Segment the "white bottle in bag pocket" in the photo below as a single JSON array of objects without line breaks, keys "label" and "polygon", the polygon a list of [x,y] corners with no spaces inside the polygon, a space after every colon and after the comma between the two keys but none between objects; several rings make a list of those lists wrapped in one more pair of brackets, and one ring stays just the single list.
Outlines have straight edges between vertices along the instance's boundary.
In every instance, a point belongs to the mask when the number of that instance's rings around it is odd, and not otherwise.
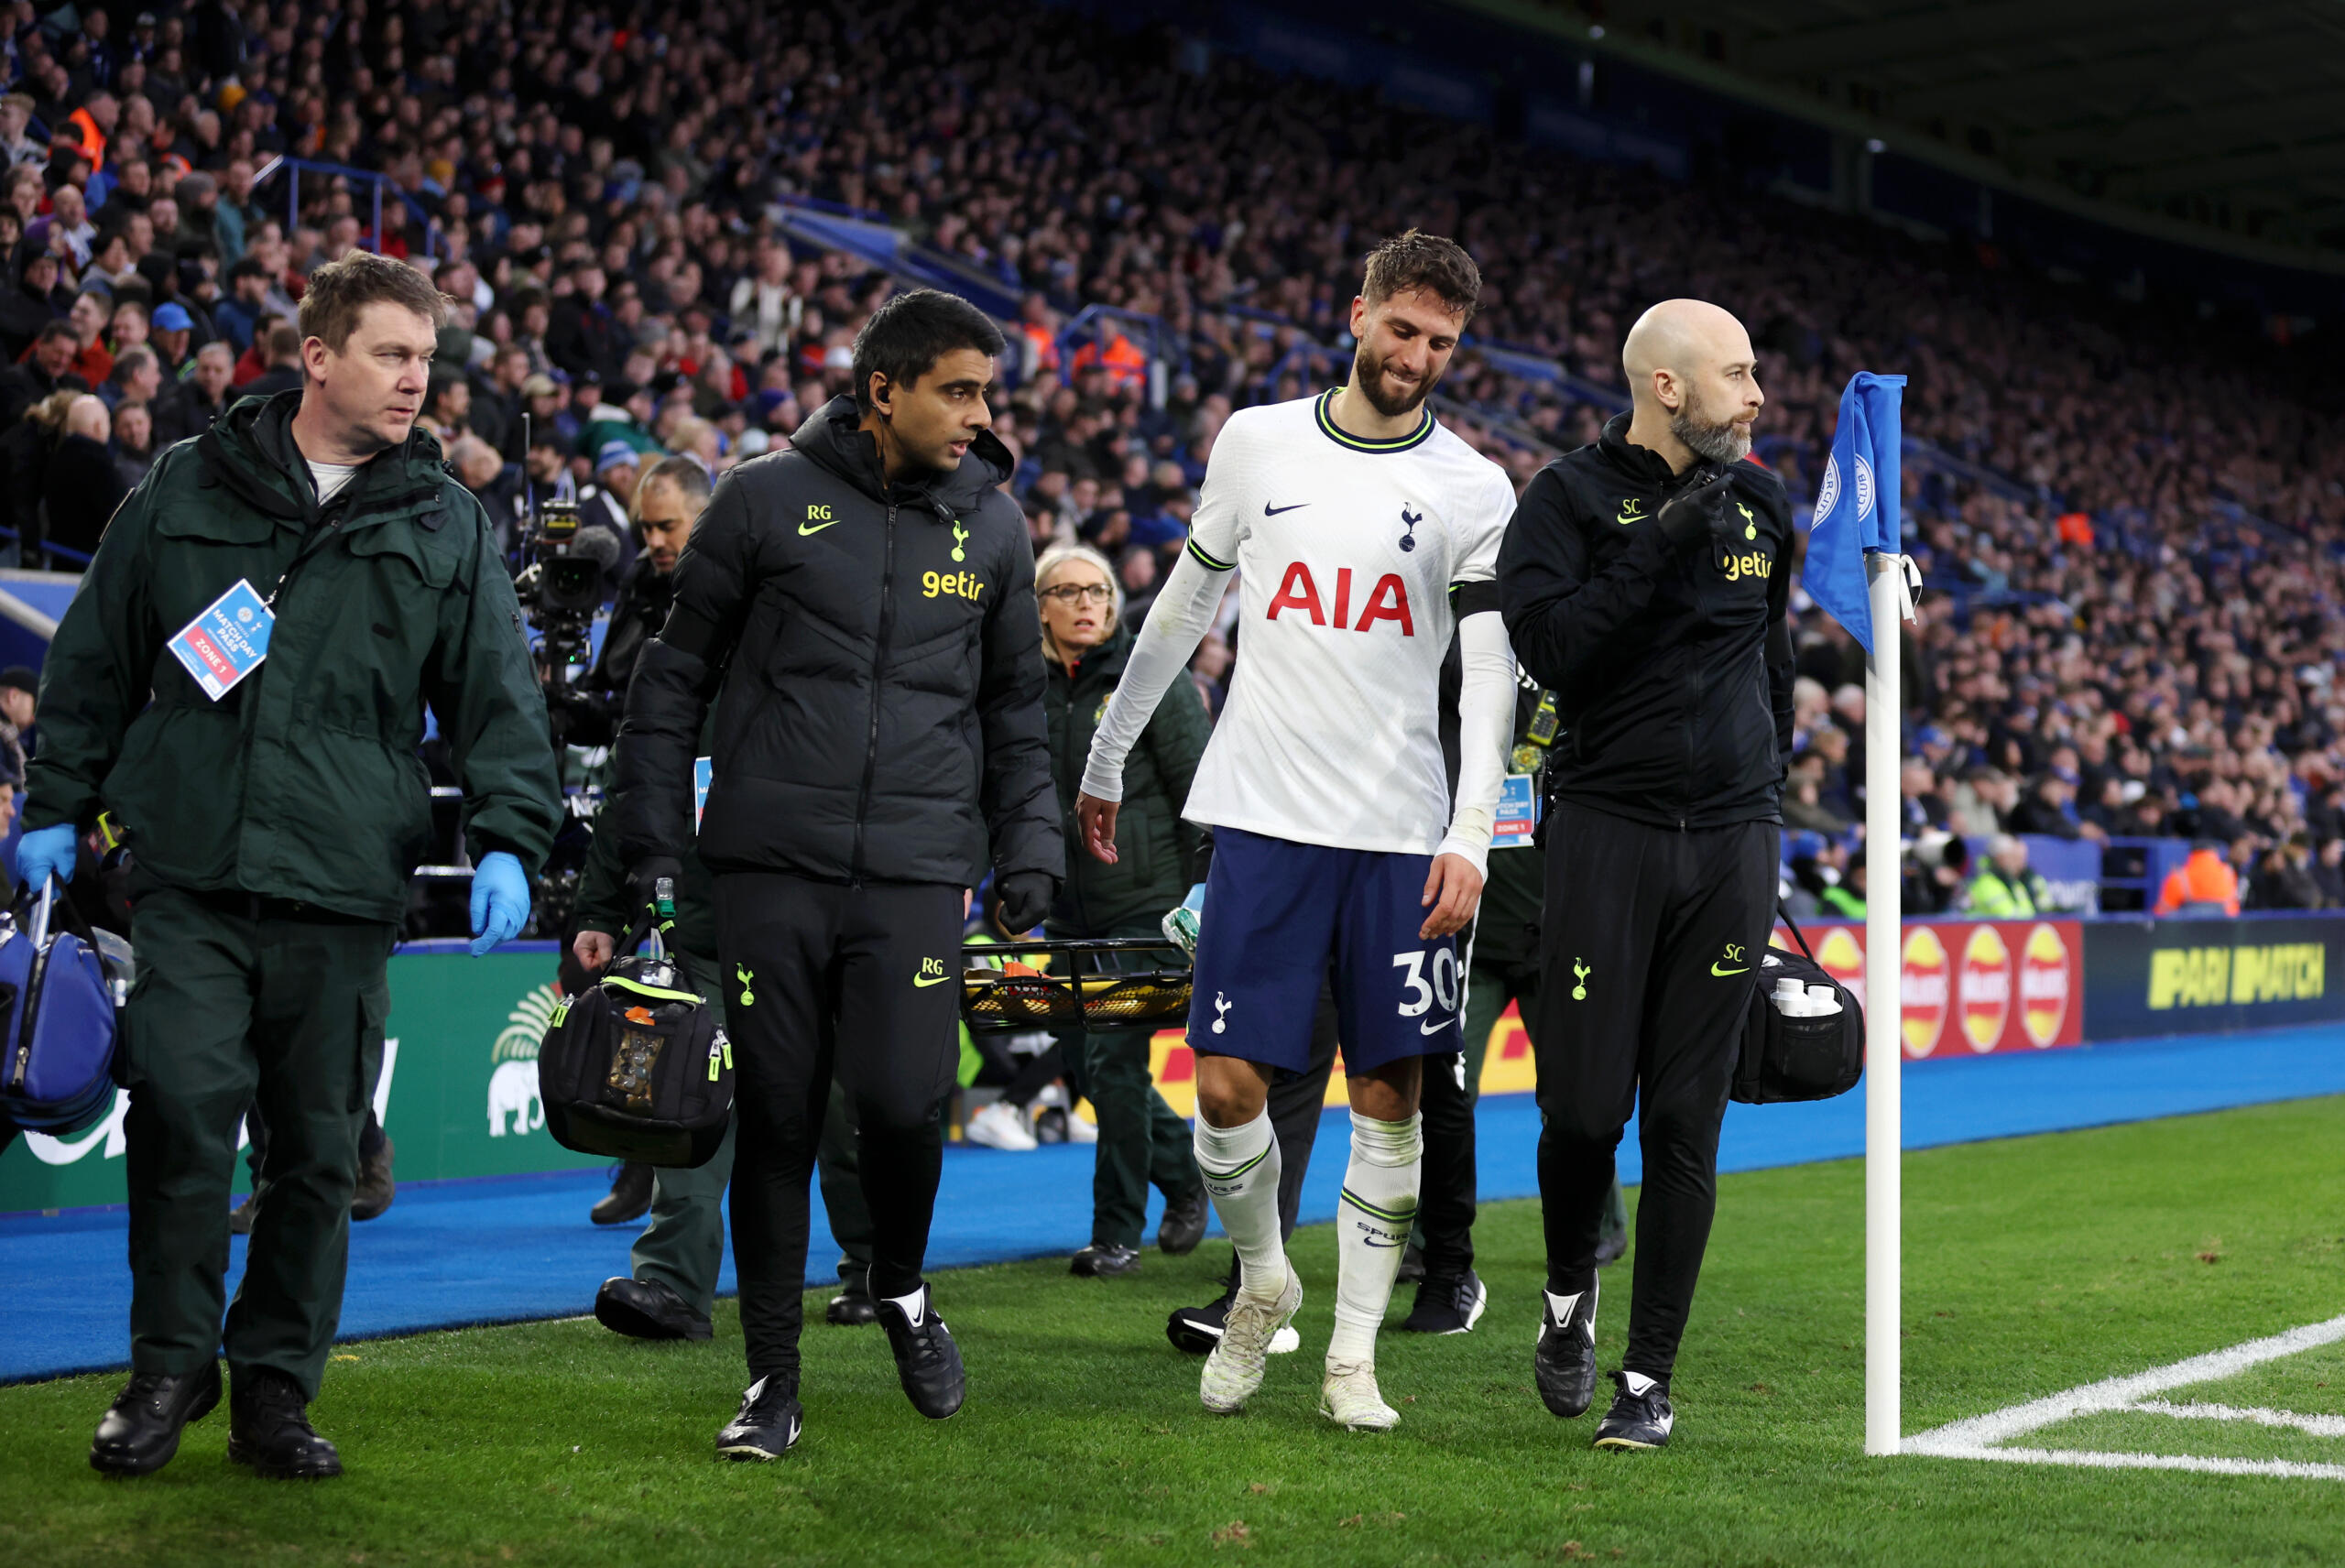
[{"label": "white bottle in bag pocket", "polygon": [[1808,1016],[1822,1017],[1836,1015],[1842,1010],[1837,989],[1830,985],[1812,985],[1807,986],[1805,994],[1808,1003]]},{"label": "white bottle in bag pocket", "polygon": [[1788,1018],[1801,1018],[1812,1016],[1814,1008],[1807,992],[1797,978],[1786,976],[1776,980],[1771,1002],[1780,1015]]}]

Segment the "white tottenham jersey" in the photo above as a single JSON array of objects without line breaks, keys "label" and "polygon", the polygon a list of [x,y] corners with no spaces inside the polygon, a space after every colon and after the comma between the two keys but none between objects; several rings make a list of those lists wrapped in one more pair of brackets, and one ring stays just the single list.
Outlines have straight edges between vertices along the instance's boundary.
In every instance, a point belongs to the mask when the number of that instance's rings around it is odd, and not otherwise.
[{"label": "white tottenham jersey", "polygon": [[1234,413],[1214,443],[1187,549],[1206,567],[1241,572],[1235,670],[1224,710],[1198,768],[1183,815],[1191,820],[1304,843],[1365,850],[1434,854],[1448,828],[1450,807],[1439,728],[1438,676],[1455,628],[1449,590],[1454,583],[1490,581],[1516,496],[1507,474],[1426,414],[1415,433],[1383,442],[1355,438],[1334,424],[1333,393]]}]

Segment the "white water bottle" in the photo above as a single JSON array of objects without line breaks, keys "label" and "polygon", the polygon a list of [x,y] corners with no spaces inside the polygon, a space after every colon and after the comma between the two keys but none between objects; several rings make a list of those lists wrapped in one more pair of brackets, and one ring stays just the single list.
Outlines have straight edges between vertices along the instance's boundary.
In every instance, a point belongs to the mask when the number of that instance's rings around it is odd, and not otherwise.
[{"label": "white water bottle", "polygon": [[1813,1010],[1807,992],[1797,978],[1786,976],[1777,980],[1771,1001],[1780,1015],[1788,1018],[1801,1018],[1810,1016]]},{"label": "white water bottle", "polygon": [[1822,1017],[1836,1015],[1842,1010],[1836,987],[1827,985],[1812,985],[1806,987],[1805,995],[1809,1005],[1806,1016]]}]

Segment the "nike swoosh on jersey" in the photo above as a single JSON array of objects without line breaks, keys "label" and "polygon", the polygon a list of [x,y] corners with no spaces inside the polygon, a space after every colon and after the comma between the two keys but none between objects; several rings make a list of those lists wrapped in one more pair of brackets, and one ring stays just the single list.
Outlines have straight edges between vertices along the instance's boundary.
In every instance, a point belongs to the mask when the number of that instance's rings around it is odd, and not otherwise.
[{"label": "nike swoosh on jersey", "polygon": [[928,977],[915,977],[913,983],[916,988],[926,988],[944,982],[951,977],[946,975]]},{"label": "nike swoosh on jersey", "polygon": [[834,525],[839,519],[833,519],[829,521],[815,524],[811,527],[804,523],[799,524],[797,531],[801,537],[812,535]]},{"label": "nike swoosh on jersey", "polygon": [[1625,512],[1616,517],[1616,523],[1622,526],[1627,526],[1638,521],[1644,520],[1645,515],[1641,513],[1633,514]]},{"label": "nike swoosh on jersey", "polygon": [[1430,1035],[1455,1025],[1458,1020],[1454,1017],[1438,1022],[1421,1025],[1421,1035]]},{"label": "nike swoosh on jersey", "polygon": [[1289,511],[1306,506],[1311,503],[1299,503],[1282,506],[1271,506],[1266,502],[1264,511],[1265,517],[1274,517]]},{"label": "nike swoosh on jersey", "polygon": [[1725,977],[1749,972],[1749,967],[1730,969],[1721,968],[1715,960],[1709,972],[1715,976]]}]

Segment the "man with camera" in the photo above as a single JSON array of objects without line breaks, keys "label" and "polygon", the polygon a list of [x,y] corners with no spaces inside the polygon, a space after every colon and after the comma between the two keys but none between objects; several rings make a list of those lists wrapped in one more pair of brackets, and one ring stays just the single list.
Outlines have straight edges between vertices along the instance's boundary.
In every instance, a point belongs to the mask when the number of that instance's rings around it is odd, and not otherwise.
[{"label": "man with camera", "polygon": [[[599,656],[584,677],[562,694],[569,712],[567,740],[578,746],[605,745],[615,739],[629,684],[645,648],[665,622],[673,595],[675,569],[697,517],[707,504],[713,485],[705,469],[690,457],[671,456],[653,463],[636,487],[631,528],[640,545],[638,554],[621,577]],[[596,525],[583,514],[578,526],[583,538]]]},{"label": "man with camera", "polygon": [[1594,1398],[1598,1242],[1617,1148],[1632,1111],[1639,1116],[1643,1165],[1628,1347],[1596,1446],[1643,1450],[1666,1443],[1674,1420],[1667,1390],[1714,1214],[1718,1139],[1758,966],[1774,915],[1783,769],[1791,750],[1794,664],[1786,627],[1793,525],[1782,482],[1746,457],[1761,397],[1748,334],[1729,313],[1698,300],[1656,304],[1631,328],[1622,353],[1634,406],[1606,426],[1600,441],[1552,462],[1528,485],[1500,556],[1498,574],[1507,627],[1522,667],[1557,696],[1562,738],[1548,757],[1547,864],[1534,1049],[1543,1128],[1538,1155],[1549,1270],[1534,1370],[1543,1402],[1558,1417],[1578,1417]]},{"label": "man with camera", "polygon": [[[133,1375],[97,1428],[90,1463],[117,1475],[154,1472],[221,1396],[220,1349],[230,1366],[230,1458],[271,1477],[338,1475],[337,1450],[307,1420],[339,1319],[362,1123],[381,1059],[389,999],[386,965],[431,824],[417,752],[429,703],[467,796],[475,954],[519,932],[529,915],[529,877],[551,842],[560,811],[546,723],[513,591],[485,514],[415,425],[446,303],[419,272],[357,251],[313,273],[300,307],[300,389],[238,403],[201,437],[167,452],[114,518],[50,648],[40,706],[43,735],[18,866],[34,887],[71,875],[79,835],[105,821],[129,845],[138,975],[123,1021]],[[271,1134],[244,1278],[222,1323],[238,1118],[256,1099]]]},{"label": "man with camera", "polygon": [[[549,696],[561,711],[560,727],[566,744],[584,746],[608,746],[615,738],[629,682],[645,647],[664,622],[672,598],[674,569],[696,519],[708,502],[711,485],[707,472],[688,457],[669,457],[654,464],[637,485],[632,528],[640,539],[640,550],[622,578],[595,664],[577,684],[549,688]],[[596,1225],[619,1225],[639,1218],[653,1204],[654,1168],[638,1160],[623,1163],[609,1193],[594,1204],[590,1216]],[[625,877],[613,844],[604,844],[590,855],[578,904],[583,918],[590,909],[587,887],[605,896],[616,891]],[[624,898],[598,912],[605,923],[618,920],[609,934],[625,931]],[[714,964],[713,945],[704,952],[712,974]],[[697,892],[706,893],[704,880],[694,878]],[[581,934],[593,933],[581,918]],[[582,534],[591,526],[582,517]]]},{"label": "man with camera", "polygon": [[751,1382],[717,1446],[726,1458],[777,1459],[800,1435],[799,1345],[812,1171],[833,1073],[856,1110],[874,1244],[869,1285],[911,1402],[932,1420],[956,1412],[965,1391],[960,1356],[921,1276],[943,1154],[938,1104],[956,1075],[964,892],[978,881],[986,840],[1010,925],[1030,930],[1050,908],[1065,866],[1048,762],[1032,557],[1019,508],[998,490],[1014,460],[990,430],[987,395],[1004,341],[991,320],[954,296],[915,289],[876,310],[853,346],[855,391],[815,412],[783,452],[741,464],[721,482],[677,569],[674,606],[638,665],[619,743],[618,827],[638,908],[693,842],[693,764],[710,702],[717,704],[711,779],[696,847],[714,877],[716,933],[737,1071],[733,1229]]}]

